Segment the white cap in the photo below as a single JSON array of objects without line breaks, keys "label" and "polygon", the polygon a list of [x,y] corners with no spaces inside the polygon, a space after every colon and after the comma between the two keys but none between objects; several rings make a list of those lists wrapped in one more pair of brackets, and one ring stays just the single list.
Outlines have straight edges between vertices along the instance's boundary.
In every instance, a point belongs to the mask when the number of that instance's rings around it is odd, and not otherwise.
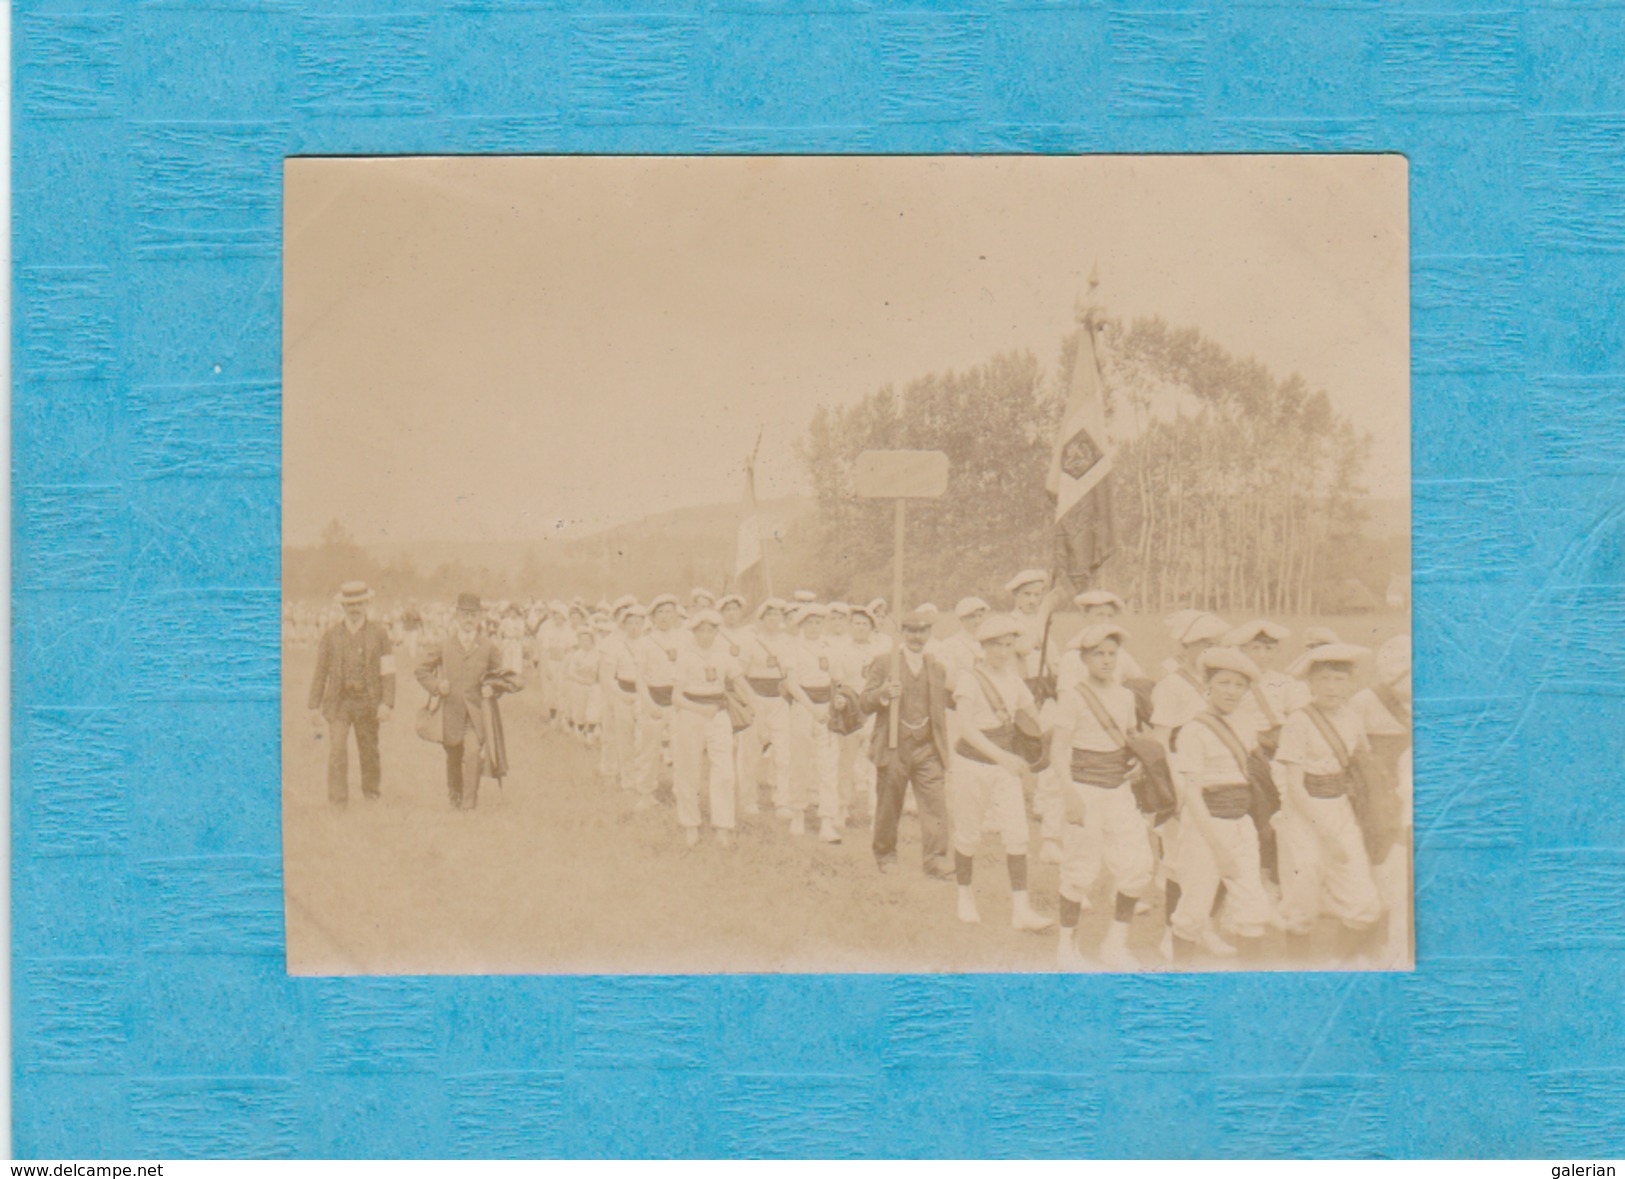
[{"label": "white cap", "polygon": [[1023,628],[1015,619],[1006,614],[990,614],[979,626],[976,633],[977,641],[984,643],[1008,636],[1020,636],[1023,632]]},{"label": "white cap", "polygon": [[1262,635],[1276,642],[1280,642],[1290,636],[1291,632],[1289,628],[1265,619],[1255,619],[1231,629],[1222,640],[1224,646],[1238,648]]},{"label": "white cap", "polygon": [[1076,595],[1073,600],[1074,604],[1081,608],[1096,605],[1112,605],[1121,610],[1125,608],[1125,603],[1119,596],[1109,590],[1099,589],[1084,590]]},{"label": "white cap", "polygon": [[713,609],[703,608],[695,611],[687,620],[685,624],[688,629],[692,630],[703,624],[708,623],[720,628],[723,620],[719,612]]},{"label": "white cap", "polygon": [[1036,583],[1044,585],[1048,585],[1048,574],[1043,571],[1035,569],[1028,569],[1019,573],[1009,580],[1004,586],[1005,590],[1013,594],[1025,586]]},{"label": "white cap", "polygon": [[1087,651],[1096,648],[1109,638],[1116,638],[1120,645],[1128,640],[1129,634],[1124,628],[1113,623],[1103,622],[1085,626],[1067,644],[1068,649]]},{"label": "white cap", "polygon": [[1299,678],[1308,675],[1316,666],[1329,663],[1356,663],[1370,654],[1369,649],[1361,646],[1339,642],[1329,642],[1312,647],[1297,659],[1289,670],[1289,674]]},{"label": "white cap", "polygon": [[955,608],[956,616],[963,619],[979,611],[985,611],[990,609],[989,605],[981,599],[976,597],[968,597],[960,599]]},{"label": "white cap", "polygon": [[673,607],[679,607],[679,602],[676,596],[669,593],[657,595],[649,605],[649,610],[651,614],[663,606],[669,605]]},{"label": "white cap", "polygon": [[1203,652],[1198,661],[1198,666],[1206,673],[1224,670],[1235,672],[1246,676],[1249,682],[1256,682],[1260,674],[1258,667],[1246,654],[1232,647],[1224,646],[1214,646]]}]

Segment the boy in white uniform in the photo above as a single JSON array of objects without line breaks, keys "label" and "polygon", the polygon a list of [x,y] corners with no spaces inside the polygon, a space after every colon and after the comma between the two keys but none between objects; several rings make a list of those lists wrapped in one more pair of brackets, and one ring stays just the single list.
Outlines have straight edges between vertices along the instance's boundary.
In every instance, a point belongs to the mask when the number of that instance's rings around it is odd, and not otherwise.
[{"label": "boy in white uniform", "polygon": [[[1292,669],[1306,677],[1311,701],[1285,719],[1273,767],[1284,805],[1277,819],[1282,879],[1281,919],[1289,934],[1302,938],[1310,934],[1322,913],[1338,919],[1351,934],[1359,935],[1372,928],[1382,915],[1382,904],[1374,880],[1362,832],[1349,798],[1349,758],[1368,743],[1359,715],[1349,705],[1355,664],[1367,653],[1364,648],[1342,643],[1327,643],[1310,648]],[[1357,936],[1345,938],[1345,949],[1353,951],[1361,939]]]},{"label": "boy in white uniform", "polygon": [[[847,826],[862,826],[858,816],[873,814],[876,780],[875,766],[867,755],[874,722],[872,714],[854,731],[837,737],[837,791]],[[871,661],[886,654],[889,648],[875,637],[873,620],[864,606],[850,607],[845,640],[834,647],[833,671],[836,688],[856,708],[865,686],[867,669]]]},{"label": "boy in white uniform", "polygon": [[[1150,725],[1163,746],[1171,749],[1171,740],[1178,729],[1206,708],[1208,703],[1199,663],[1202,653],[1217,643],[1229,629],[1228,624],[1213,614],[1194,610],[1181,610],[1167,616],[1164,621],[1173,640],[1180,646],[1177,658],[1164,661],[1165,676],[1153,687]],[[1165,881],[1165,913],[1170,925],[1162,947],[1164,959],[1173,959],[1172,918],[1180,902],[1180,842],[1183,817],[1176,815],[1156,828],[1161,871]],[[1176,792],[1184,798],[1174,771]]]},{"label": "boy in white uniform", "polygon": [[683,635],[677,628],[677,600],[672,594],[656,596],[649,607],[653,627],[639,641],[637,667],[637,693],[642,719],[634,780],[640,796],[635,808],[642,811],[654,805],[660,775],[662,749],[669,741],[675,664],[683,643]]},{"label": "boy in white uniform", "polygon": [[707,792],[710,822],[720,846],[731,847],[735,822],[735,763],[734,736],[725,694],[731,681],[739,674],[739,664],[718,637],[723,618],[717,611],[701,608],[693,613],[686,624],[693,640],[679,653],[674,672],[673,720],[674,788],[678,821],[690,848],[698,843],[701,820],[699,801],[702,784]]},{"label": "boy in white uniform", "polygon": [[[1235,711],[1235,724],[1257,732],[1256,744],[1265,758],[1273,758],[1284,719],[1301,702],[1293,703],[1298,682],[1278,668],[1280,644],[1292,634],[1288,628],[1265,619],[1255,619],[1233,629],[1224,636],[1221,645],[1242,651],[1256,666],[1259,673]],[[1279,811],[1279,797],[1272,795],[1255,801],[1254,820],[1259,839],[1260,860],[1266,879],[1279,881],[1278,851],[1272,817]]]},{"label": "boy in white uniform", "polygon": [[1182,795],[1181,897],[1172,919],[1177,955],[1187,957],[1178,949],[1196,944],[1223,957],[1233,956],[1238,951],[1211,928],[1211,914],[1221,881],[1225,889],[1222,923],[1226,931],[1247,943],[1253,958],[1268,927],[1277,924],[1273,906],[1263,887],[1257,830],[1252,820],[1253,793],[1248,774],[1248,759],[1257,731],[1240,716],[1238,706],[1258,680],[1259,669],[1244,653],[1229,647],[1211,647],[1198,659],[1210,705],[1178,729],[1172,761]]},{"label": "boy in white uniform", "polygon": [[838,826],[840,808],[836,782],[837,749],[835,736],[828,723],[833,688],[832,653],[822,633],[827,609],[816,603],[804,604],[796,614],[797,640],[790,650],[786,686],[790,696],[790,730],[793,754],[791,768],[791,835],[805,834],[805,813],[810,802],[816,801],[820,819],[819,840],[833,845],[842,842]]},{"label": "boy in white uniform", "polygon": [[567,654],[564,663],[568,702],[567,726],[569,731],[585,744],[590,745],[598,739],[598,729],[602,709],[599,686],[603,657],[597,646],[597,633],[589,627],[583,627],[578,633],[578,645]]},{"label": "boy in white uniform", "polygon": [[[1085,626],[1115,622],[1121,615],[1124,608],[1124,601],[1116,594],[1103,589],[1081,591],[1072,601],[1082,614]],[[1069,644],[1057,662],[1057,694],[1074,685],[1086,675],[1083,660],[1075,646]],[[1130,651],[1123,647],[1118,650],[1116,661],[1116,682],[1121,683],[1146,678],[1143,669]]]},{"label": "boy in white uniform", "polygon": [[607,777],[623,790],[634,790],[637,765],[639,711],[638,700],[638,651],[646,619],[646,610],[633,600],[619,606],[616,613],[618,629],[604,641],[601,671],[605,705],[605,747],[611,749]]},{"label": "boy in white uniform", "polygon": [[1379,967],[1403,968],[1410,955],[1410,872],[1412,814],[1411,750],[1412,723],[1411,639],[1403,633],[1384,642],[1375,655],[1376,686],[1358,691],[1349,704],[1360,717],[1382,776],[1381,788],[1395,792],[1395,812],[1388,846],[1373,866],[1373,873],[1387,914],[1386,931]]},{"label": "boy in white uniform", "polygon": [[1080,916],[1104,860],[1112,878],[1115,897],[1112,918],[1099,951],[1101,963],[1112,971],[1137,970],[1139,964],[1127,947],[1129,927],[1141,897],[1152,885],[1154,863],[1147,828],[1128,781],[1132,764],[1126,738],[1138,728],[1134,694],[1118,682],[1117,660],[1128,632],[1110,621],[1088,625],[1068,643],[1068,654],[1076,653],[1085,674],[1059,693],[1054,714],[1051,761],[1068,776],[1064,785],[1067,820],[1060,888],[1060,938],[1056,961],[1062,969],[1077,969],[1085,964],[1075,942]]},{"label": "boy in white uniform", "polygon": [[953,686],[957,736],[953,749],[954,770],[946,779],[957,885],[957,916],[965,923],[981,922],[973,890],[974,858],[985,827],[991,826],[999,835],[1005,851],[1012,895],[1012,927],[1038,933],[1049,929],[1053,922],[1031,909],[1027,889],[1027,858],[1029,831],[1022,782],[1030,767],[1011,748],[1017,712],[1035,713],[1034,699],[1019,670],[1017,644],[1022,632],[1021,624],[1006,614],[986,618],[977,631],[984,657],[974,668],[961,674]]},{"label": "boy in white uniform", "polygon": [[978,597],[965,597],[956,604],[955,613],[962,630],[940,641],[934,640],[926,649],[945,667],[950,685],[955,684],[960,673],[970,670],[982,656],[981,646],[975,636],[981,624],[991,612],[989,605]]},{"label": "boy in white uniform", "polygon": [[753,725],[737,735],[739,812],[749,817],[758,814],[764,751],[771,751],[774,802],[779,818],[789,820],[790,759],[789,704],[783,689],[789,655],[789,640],[783,631],[787,608],[782,598],[766,598],[757,609],[757,627],[740,633],[742,671],[754,711]]}]

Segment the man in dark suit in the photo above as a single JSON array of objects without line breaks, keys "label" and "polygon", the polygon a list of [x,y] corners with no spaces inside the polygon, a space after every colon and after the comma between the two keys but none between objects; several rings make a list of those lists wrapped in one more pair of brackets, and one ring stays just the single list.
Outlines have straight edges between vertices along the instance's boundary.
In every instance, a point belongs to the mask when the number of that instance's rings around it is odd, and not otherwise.
[{"label": "man in dark suit", "polygon": [[[870,755],[877,768],[876,805],[872,847],[879,869],[885,873],[895,867],[897,828],[907,789],[911,784],[915,790],[922,836],[924,869],[929,877],[948,880],[954,875],[948,853],[945,769],[950,759],[946,715],[949,693],[944,667],[924,649],[933,629],[929,617],[913,611],[900,620],[901,648],[870,662],[859,702],[863,711],[877,715]],[[897,714],[895,744],[892,738],[892,712]]]},{"label": "man in dark suit", "polygon": [[484,607],[478,594],[462,593],[459,597],[453,625],[446,637],[426,650],[416,670],[416,677],[425,689],[441,701],[448,793],[453,809],[474,809],[477,805],[481,771],[481,747],[488,739],[483,702],[496,693],[485,677],[504,670],[500,649],[483,632]]},{"label": "man in dark suit", "polygon": [[395,700],[395,669],[391,642],[385,628],[367,618],[366,603],[373,595],[364,582],[352,581],[340,586],[339,599],[345,617],[326,631],[320,641],[315,672],[308,699],[308,707],[326,719],[329,739],[328,792],[331,805],[345,807],[348,799],[348,734],[354,730],[360,763],[362,794],[369,802],[381,797],[380,723],[390,716]]}]

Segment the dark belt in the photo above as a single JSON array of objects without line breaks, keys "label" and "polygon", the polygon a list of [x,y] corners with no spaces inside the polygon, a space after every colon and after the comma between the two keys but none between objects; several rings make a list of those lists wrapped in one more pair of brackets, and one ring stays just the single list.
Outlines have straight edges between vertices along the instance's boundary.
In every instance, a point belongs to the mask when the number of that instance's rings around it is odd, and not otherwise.
[{"label": "dark belt", "polygon": [[811,702],[815,704],[826,704],[832,699],[832,687],[827,685],[818,687],[803,687],[802,690]]},{"label": "dark belt", "polygon": [[1327,775],[1310,774],[1306,772],[1304,776],[1304,789],[1312,798],[1329,799],[1343,796],[1347,793],[1349,782],[1348,775],[1344,772]]},{"label": "dark belt", "polygon": [[770,698],[780,696],[781,692],[782,679],[765,677],[746,677],[748,683],[757,695]]},{"label": "dark belt", "polygon": [[628,680],[617,677],[616,680],[617,686],[623,691],[629,693],[636,693],[637,684],[635,680]]},{"label": "dark belt", "polygon": [[684,693],[685,698],[692,702],[697,703],[719,706],[723,704],[725,699],[722,695],[711,696],[699,695],[688,692]]},{"label": "dark belt", "polygon": [[1203,787],[1203,799],[1210,815],[1216,819],[1233,820],[1243,818],[1250,813],[1252,802],[1252,792],[1250,786],[1245,783]]},{"label": "dark belt", "polygon": [[670,706],[673,698],[673,685],[658,686],[649,684],[648,691],[650,696],[654,703],[660,706]]},{"label": "dark belt", "polygon": [[1111,751],[1094,751],[1074,748],[1071,753],[1071,775],[1074,782],[1107,789],[1113,789],[1121,786],[1128,775],[1131,763],[1127,748]]}]

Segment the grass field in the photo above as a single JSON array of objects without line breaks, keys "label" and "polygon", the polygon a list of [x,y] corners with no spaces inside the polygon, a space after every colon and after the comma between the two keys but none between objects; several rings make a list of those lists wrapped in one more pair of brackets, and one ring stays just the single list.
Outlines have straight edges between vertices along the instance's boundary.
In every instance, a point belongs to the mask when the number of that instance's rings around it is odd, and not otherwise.
[{"label": "grass field", "polygon": [[[984,924],[965,927],[954,917],[954,887],[919,874],[918,826],[905,816],[898,855],[907,871],[881,876],[874,869],[866,830],[849,830],[838,848],[791,836],[768,812],[728,850],[709,842],[687,849],[669,805],[634,815],[630,796],[599,783],[595,753],[542,725],[535,696],[522,693],[504,703],[512,774],[501,788],[487,780],[477,811],[452,812],[444,795],[442,750],[416,738],[412,722],[423,692],[403,675],[397,713],[383,730],[383,802],[363,805],[352,751],[350,806],[338,811],[326,802],[325,750],[303,705],[315,654],[306,647],[284,653],[284,811],[289,969],[298,974],[821,972],[1035,971],[1053,969],[1055,936],[1018,933],[1009,928],[1009,895],[1002,854],[990,840],[977,861],[977,891]],[[1399,614],[1325,620],[1347,641],[1375,644],[1408,624]],[[1135,920],[1130,945],[1148,969],[1155,968],[1163,924],[1159,897],[1156,906]],[[1135,651],[1149,672],[1166,652],[1159,624],[1131,617]],[[1036,907],[1053,912],[1059,874],[1032,857],[1031,890]],[[1097,944],[1110,910],[1104,879],[1084,920],[1082,945]],[[1205,970],[1226,965],[1213,959],[1193,964]]]}]

